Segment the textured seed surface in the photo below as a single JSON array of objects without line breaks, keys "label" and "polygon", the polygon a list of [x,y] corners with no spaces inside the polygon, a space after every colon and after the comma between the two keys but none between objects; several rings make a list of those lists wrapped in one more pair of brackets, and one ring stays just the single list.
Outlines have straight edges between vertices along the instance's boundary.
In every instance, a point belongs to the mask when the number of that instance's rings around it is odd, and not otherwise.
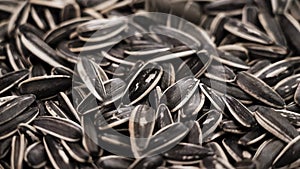
[{"label": "textured seed surface", "polygon": [[0,5],[0,168],[25,169],[62,169],[97,169],[151,169],[155,168],[186,169],[212,168],[239,169],[300,168],[300,83],[300,46],[300,0],[217,0],[87,0],[75,0],[71,1],[55,0],[48,1],[40,0],[21,1],[15,0],[1,0]]}]

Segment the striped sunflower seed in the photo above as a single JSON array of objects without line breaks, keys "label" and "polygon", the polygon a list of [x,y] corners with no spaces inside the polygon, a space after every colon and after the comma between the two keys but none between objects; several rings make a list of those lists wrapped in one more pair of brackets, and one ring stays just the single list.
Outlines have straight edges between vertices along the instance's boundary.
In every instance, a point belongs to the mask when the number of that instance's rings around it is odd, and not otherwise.
[{"label": "striped sunflower seed", "polygon": [[43,143],[39,142],[36,142],[30,145],[26,148],[25,155],[24,159],[29,166],[33,168],[40,168],[45,166],[47,162],[46,155],[45,147],[44,147]]},{"label": "striped sunflower seed", "polygon": [[66,141],[75,142],[81,139],[82,135],[82,130],[80,126],[76,123],[70,120],[57,117],[45,116],[44,116],[36,118],[33,122],[33,126],[35,127],[46,134],[48,134]]},{"label": "striped sunflower seed", "polygon": [[258,100],[270,106],[275,107],[281,108],[285,106],[285,102],[284,101],[279,94],[275,92],[272,88],[261,80],[257,78],[249,73],[245,72],[239,72],[237,76],[237,83],[241,89],[242,89],[247,93]]},{"label": "striped sunflower seed", "polygon": [[260,107],[256,110],[255,115],[255,117],[258,123],[265,129],[283,141],[287,142],[288,143],[292,140],[299,135],[299,134],[294,126],[292,126],[288,120],[282,116],[277,112],[276,113],[273,109],[265,107]]}]

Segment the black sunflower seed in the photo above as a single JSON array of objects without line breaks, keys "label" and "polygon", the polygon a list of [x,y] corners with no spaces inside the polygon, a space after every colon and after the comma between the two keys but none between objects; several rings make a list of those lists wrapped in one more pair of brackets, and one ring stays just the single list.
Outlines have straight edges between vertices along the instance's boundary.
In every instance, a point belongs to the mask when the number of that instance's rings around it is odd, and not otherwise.
[{"label": "black sunflower seed", "polygon": [[132,79],[128,84],[126,89],[125,90],[124,95],[122,100],[124,104],[126,104],[130,103],[130,105],[132,105],[136,103],[142,99],[144,97],[156,86],[161,78],[162,74],[163,74],[162,67],[156,64],[150,63],[148,63],[139,69]]},{"label": "black sunflower seed", "polygon": [[226,96],[228,97],[223,97],[223,99],[229,111],[238,122],[242,125],[246,127],[251,127],[255,125],[256,123],[255,119],[252,112],[240,102],[234,98],[232,97],[230,97]]},{"label": "black sunflower seed", "polygon": [[163,154],[166,158],[169,163],[177,164],[175,163],[183,164],[196,163],[201,159],[208,156],[212,156],[214,153],[209,149],[201,146],[188,143],[181,143],[177,145]]},{"label": "black sunflower seed", "polygon": [[282,167],[291,163],[299,159],[299,153],[298,153],[300,150],[300,137],[298,136],[295,138],[286,145],[278,155],[274,161],[273,163],[274,167]]},{"label": "black sunflower seed", "polygon": [[300,87],[299,83],[294,94],[294,98],[295,104],[296,102],[299,106],[300,104],[300,89],[299,85]]},{"label": "black sunflower seed", "polygon": [[39,113],[38,108],[31,108],[24,112],[22,114],[18,116],[14,119],[8,122],[1,125],[0,130],[1,132],[0,136],[0,140],[10,137],[12,135],[17,132],[18,125],[21,123],[29,123],[35,119],[38,114]]},{"label": "black sunflower seed", "polygon": [[82,136],[82,130],[80,126],[74,122],[70,120],[56,117],[46,116],[36,118],[33,122],[33,126],[45,133],[64,140],[72,142],[80,140],[80,139]]},{"label": "black sunflower seed", "polygon": [[273,42],[268,36],[261,31],[255,26],[250,23],[243,23],[240,21],[236,19],[230,19],[225,23],[224,28],[231,33],[242,38],[259,43],[266,44],[272,44]]},{"label": "black sunflower seed", "polygon": [[97,167],[102,168],[108,168],[108,169],[110,168],[127,169],[130,165],[132,162],[132,160],[124,157],[114,156],[113,155],[109,156],[102,157],[96,162]]},{"label": "black sunflower seed", "polygon": [[[18,86],[20,93],[24,94],[28,94],[33,93],[37,98],[38,99],[43,99],[47,98],[52,97],[62,91],[64,91],[70,88],[71,86],[72,80],[69,76],[61,75],[51,75],[53,76],[48,76],[34,77],[26,80],[19,84]],[[51,84],[53,85],[48,85]]]},{"label": "black sunflower seed", "polygon": [[0,93],[3,93],[13,87],[19,83],[27,77],[28,77],[29,71],[26,69],[22,70],[16,71],[9,73],[8,73],[1,77],[0,78],[1,85],[0,86]]},{"label": "black sunflower seed", "polygon": [[25,152],[25,156],[24,159],[30,167],[36,168],[40,168],[46,165],[47,162],[46,155],[47,157],[45,149],[44,144],[40,142],[36,142],[28,146]]},{"label": "black sunflower seed", "polygon": [[257,150],[253,158],[255,160],[259,163],[260,168],[265,169],[270,168],[273,162],[280,152],[284,147],[284,143],[282,141],[273,139],[270,139],[261,144]]},{"label": "black sunflower seed", "polygon": [[30,95],[25,95],[17,97],[5,103],[0,106],[0,125],[4,124],[12,120],[18,116],[26,109],[35,101],[35,95],[29,94]]},{"label": "black sunflower seed", "polygon": [[11,149],[11,145],[12,139],[10,136],[9,138],[2,140],[1,144],[0,145],[0,159],[2,159],[8,154]]},{"label": "black sunflower seed", "polygon": [[284,100],[283,100],[279,94],[275,92],[272,88],[261,80],[257,78],[249,73],[245,72],[240,72],[237,76],[237,83],[241,89],[245,90],[244,91],[258,100],[264,103],[273,107],[275,107],[282,108],[285,104]]},{"label": "black sunflower seed", "polygon": [[48,135],[46,135],[43,139],[43,144],[44,144],[47,155],[52,165],[55,169],[63,168],[67,169],[71,169],[75,167],[75,163],[70,159],[64,150],[60,142],[53,137]]},{"label": "black sunflower seed", "polygon": [[173,120],[172,116],[168,107],[164,104],[160,104],[157,109],[156,114],[156,118],[155,116],[156,121],[155,124],[155,128],[158,130],[173,123],[174,123]]},{"label": "black sunflower seed", "polygon": [[196,79],[192,77],[187,77],[179,80],[171,86],[164,91],[162,96],[161,97],[161,103],[162,103],[166,104],[169,108],[171,112],[174,112],[180,108],[190,99],[197,89],[198,88],[199,80]]},{"label": "black sunflower seed", "polygon": [[294,74],[296,75],[292,75],[284,79],[279,82],[274,86],[274,90],[283,98],[286,100],[293,98],[295,92],[298,85],[300,81],[300,74]]},{"label": "black sunflower seed", "polygon": [[26,139],[24,135],[22,133],[21,135],[15,136],[14,135],[12,139],[11,158],[10,156],[11,164],[11,168],[16,169],[21,169],[23,166],[23,160],[26,147]]},{"label": "black sunflower seed", "polygon": [[139,105],[132,110],[129,121],[129,129],[131,142],[132,148],[134,153],[138,153],[138,154],[134,156],[140,156],[138,155],[140,151],[146,149],[148,145],[154,128],[155,118],[155,111],[150,107],[146,105]]},{"label": "black sunflower seed", "polygon": [[71,157],[75,160],[79,162],[83,162],[81,163],[87,162],[91,162],[92,159],[91,158],[88,153],[88,152],[85,151],[80,144],[77,143],[67,142],[63,140],[61,142],[63,146]]},{"label": "black sunflower seed", "polygon": [[297,131],[294,126],[292,126],[288,120],[282,116],[277,112],[276,113],[273,109],[265,107],[260,107],[256,110],[255,115],[255,117],[258,123],[265,129],[271,133],[275,136],[282,140],[286,142],[290,142],[293,139],[299,135]]}]

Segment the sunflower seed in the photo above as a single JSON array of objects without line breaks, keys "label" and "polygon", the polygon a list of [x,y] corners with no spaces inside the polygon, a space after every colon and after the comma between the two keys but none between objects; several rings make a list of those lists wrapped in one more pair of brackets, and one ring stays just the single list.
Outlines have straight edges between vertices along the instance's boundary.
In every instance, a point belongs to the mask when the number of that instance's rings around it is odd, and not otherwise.
[{"label": "sunflower seed", "polygon": [[73,165],[75,165],[67,155],[62,146],[54,137],[47,135],[43,138],[43,144],[44,144],[47,155],[52,165],[55,169],[63,168],[70,169],[76,167]]},{"label": "sunflower seed", "polygon": [[257,127],[252,127],[254,128],[239,139],[238,144],[245,145],[249,145],[254,144],[262,140],[267,135],[261,128]]},{"label": "sunflower seed", "polygon": [[205,74],[206,77],[209,78],[220,81],[225,82],[231,82],[235,81],[236,77],[236,76],[232,69],[228,67],[220,65],[220,64],[215,65],[211,64],[209,68],[208,66],[207,72]]},{"label": "sunflower seed", "polygon": [[80,8],[78,4],[76,3],[69,3],[71,4],[67,4],[62,10],[61,15],[61,21],[65,21],[70,20],[74,18],[80,17]]},{"label": "sunflower seed", "polygon": [[125,90],[122,100],[124,104],[128,104],[132,105],[138,102],[139,101],[149,93],[158,83],[161,78],[162,74],[163,74],[162,67],[156,64],[150,63],[148,63],[139,69],[132,79],[128,84],[126,89]]},{"label": "sunflower seed", "polygon": [[237,83],[241,89],[242,89],[247,93],[258,100],[270,106],[275,107],[282,108],[285,104],[284,100],[281,97],[278,93],[277,93],[269,86],[261,80],[257,78],[249,73],[245,72],[239,72],[237,76]]},{"label": "sunflower seed", "polygon": [[251,127],[255,125],[256,123],[255,119],[252,112],[247,108],[240,102],[234,98],[232,97],[230,97],[226,96],[228,97],[223,97],[223,99],[229,111],[238,122],[242,125],[246,127]]},{"label": "sunflower seed", "polygon": [[156,118],[155,127],[156,129],[160,129],[165,127],[173,123],[174,123],[173,120],[172,116],[168,107],[164,104],[160,104],[157,109],[156,114],[155,120]]},{"label": "sunflower seed", "polygon": [[21,40],[23,45],[36,56],[48,64],[54,67],[64,67],[61,63],[59,56],[57,56],[55,50],[53,49],[41,39],[36,35],[32,33],[28,32],[23,32],[21,36]]},{"label": "sunflower seed", "polygon": [[[52,97],[62,91],[68,90],[71,85],[72,80],[69,76],[61,75],[53,75],[51,76],[47,76],[35,77],[22,81],[18,86],[19,90],[21,94],[30,94],[30,93],[34,94],[37,98],[38,99],[42,99]],[[50,86],[49,85],[49,84],[54,84]]]},{"label": "sunflower seed", "polygon": [[163,63],[162,66],[163,70],[163,74],[161,78],[160,86],[162,90],[164,90],[168,88],[170,86],[175,83],[175,72],[173,64],[169,63]]},{"label": "sunflower seed", "polygon": [[0,145],[0,159],[2,159],[8,154],[11,149],[11,145],[12,139],[11,137],[8,138],[4,140],[3,139]]},{"label": "sunflower seed", "polygon": [[29,123],[35,119],[38,114],[39,113],[37,108],[30,108],[32,109],[27,109],[29,110],[25,112],[18,116],[14,119],[13,120],[8,122],[1,125],[0,130],[1,131],[0,140],[10,137],[12,135],[17,132],[18,125],[21,123]]},{"label": "sunflower seed", "polygon": [[188,133],[189,129],[188,127],[190,127],[182,123],[174,123],[172,124],[167,126],[163,128],[157,132],[151,137],[148,148],[145,150],[143,151],[145,152],[144,154],[149,156],[150,155],[155,154],[158,152],[164,152],[168,150],[173,147],[172,144],[180,142]]},{"label": "sunflower seed", "polygon": [[299,39],[298,39],[294,37],[299,36],[300,28],[299,22],[297,22],[297,21],[294,17],[287,13],[284,14],[279,16],[279,22],[281,22],[281,27],[287,39],[299,54],[300,51],[299,46],[296,45],[299,44]]},{"label": "sunflower seed", "polygon": [[237,14],[235,13],[241,13],[242,9],[242,7],[247,3],[244,1],[240,0],[236,1],[230,0],[223,0],[219,1],[215,1],[208,4],[204,6],[206,11],[210,14],[216,14],[214,13],[225,12],[226,14],[227,10],[229,13]]},{"label": "sunflower seed", "polygon": [[203,139],[204,139],[209,136],[209,135],[215,131],[222,119],[223,115],[218,111],[213,109],[211,110],[199,118],[198,121],[201,127],[202,135]]},{"label": "sunflower seed", "polygon": [[118,19],[112,20],[114,19],[106,20],[101,19],[99,20],[92,20],[83,24],[79,25],[76,30],[79,36],[79,40],[80,39],[84,41],[92,42],[103,41],[111,38],[119,34],[127,27],[125,19]]},{"label": "sunflower seed", "polygon": [[288,143],[289,142],[293,139],[299,135],[297,131],[294,126],[291,125],[288,120],[281,116],[281,115],[270,108],[263,107],[259,107],[255,113],[255,117],[258,123],[264,128],[275,136],[284,141]]},{"label": "sunflower seed", "polygon": [[33,122],[33,126],[37,128],[39,130],[47,134],[49,134],[61,139],[72,142],[77,141],[81,138],[82,134],[82,130],[80,126],[74,122],[70,120],[56,117],[46,116],[36,118]]},{"label": "sunflower seed", "polygon": [[268,12],[266,12],[263,11],[258,14],[258,19],[259,17],[260,22],[266,31],[269,36],[277,43],[284,46],[287,46],[287,42],[283,33],[280,26],[276,20],[274,16],[273,18]]},{"label": "sunflower seed", "polygon": [[224,27],[226,30],[235,35],[242,38],[259,43],[266,44],[272,44],[273,42],[267,35],[262,32],[255,26],[250,23],[243,23],[240,21],[236,19],[230,19],[225,23]]},{"label": "sunflower seed", "polygon": [[103,152],[100,148],[98,144],[97,146],[98,141],[97,132],[95,126],[91,125],[92,123],[91,119],[86,117],[84,117],[82,118],[83,132],[84,133],[83,136],[82,143],[84,148],[90,155],[95,156],[101,156]]},{"label": "sunflower seed", "polygon": [[154,156],[146,157],[142,159],[138,159],[132,163],[129,167],[129,169],[150,169],[158,167],[162,165],[164,161],[163,162],[163,157],[161,155],[158,155]]},{"label": "sunflower seed", "polygon": [[293,98],[293,96],[300,81],[300,74],[294,74],[296,75],[292,75],[284,79],[279,82],[274,86],[274,90],[285,100],[289,100],[289,99]]},{"label": "sunflower seed", "polygon": [[96,167],[103,168],[110,168],[127,169],[129,167],[132,162],[132,160],[124,157],[115,156],[111,155],[111,156],[102,157],[98,160],[96,165],[98,166]]},{"label": "sunflower seed", "polygon": [[8,34],[9,36],[13,36],[14,32],[18,26],[26,22],[26,21],[28,17],[30,7],[30,3],[26,2],[22,2],[17,9],[17,11],[13,13],[13,14],[10,19],[8,25]]},{"label": "sunflower seed", "polygon": [[237,162],[242,160],[243,158],[243,150],[241,146],[237,144],[235,139],[233,138],[226,138],[222,140],[222,143],[224,147],[227,151],[230,156],[236,161],[237,161]]},{"label": "sunflower seed", "polygon": [[5,74],[4,76],[0,77],[1,86],[0,87],[0,92],[1,94],[13,87],[19,83],[27,77],[28,77],[29,71],[26,69],[22,70],[16,71],[9,73]]},{"label": "sunflower seed", "polygon": [[300,104],[300,87],[298,86],[300,86],[298,83],[296,90],[294,94],[294,98],[295,104],[296,102],[299,106]]},{"label": "sunflower seed", "polygon": [[175,112],[176,111],[180,108],[190,99],[197,89],[198,88],[199,80],[196,79],[192,77],[187,77],[179,80],[171,86],[164,91],[162,96],[161,97],[161,103],[162,103],[166,104],[169,108],[171,112]]},{"label": "sunflower seed", "polygon": [[194,121],[194,125],[193,126],[190,130],[189,134],[187,136],[187,142],[193,144],[198,145],[202,145],[202,141],[203,137],[202,139],[203,135],[202,137],[202,131],[198,122],[196,121]]},{"label": "sunflower seed", "polygon": [[129,121],[129,128],[131,144],[133,149],[133,151],[138,158],[138,155],[140,151],[145,149],[148,145],[154,128],[155,116],[155,112],[152,108],[145,105],[139,105],[132,110]]},{"label": "sunflower seed", "polygon": [[85,151],[80,144],[77,143],[67,142],[63,140],[61,142],[63,146],[70,156],[77,161],[80,162],[84,163],[85,162],[91,162],[92,159],[91,158],[88,153],[88,152]]},{"label": "sunflower seed", "polygon": [[202,146],[190,144],[191,143],[180,143],[174,147],[163,154],[166,158],[169,163],[176,164],[191,164],[199,162],[199,160],[205,157],[214,155],[213,154],[213,153],[210,149],[202,147]]},{"label": "sunflower seed", "polygon": [[278,155],[283,148],[284,148],[284,144],[282,141],[273,139],[271,139],[266,141],[262,144],[260,146],[256,152],[253,158],[254,160],[258,161],[259,165],[262,169],[271,167],[272,163]]},{"label": "sunflower seed", "polygon": [[295,57],[291,58],[288,58],[274,63],[270,65],[265,67],[256,73],[255,72],[255,76],[261,79],[270,85],[274,85],[284,78],[290,76],[294,70],[295,65],[299,63],[300,59],[300,57]]},{"label": "sunflower seed", "polygon": [[250,5],[245,5],[243,9],[242,16],[242,22],[245,23],[252,23],[253,25],[257,25],[258,21],[258,8],[256,6]]},{"label": "sunflower seed", "polygon": [[28,146],[25,152],[25,156],[24,159],[30,167],[35,168],[40,168],[45,166],[47,162],[46,155],[45,147],[44,147],[43,143],[39,142],[36,142]]},{"label": "sunflower seed", "polygon": [[23,165],[23,160],[26,147],[26,140],[24,135],[22,134],[18,136],[13,136],[12,141],[11,156],[10,160],[11,164],[11,168],[14,169],[21,169]]},{"label": "sunflower seed", "polygon": [[31,94],[27,95],[25,95],[17,97],[11,100],[0,106],[0,116],[1,122],[0,120],[0,125],[2,125],[12,120],[17,117],[26,109],[35,101],[35,96]]},{"label": "sunflower seed", "polygon": [[299,141],[300,137],[298,136],[295,138],[286,145],[278,155],[276,158],[273,163],[274,167],[282,167],[295,161],[298,159],[299,159],[299,152],[298,154],[300,147],[300,143]]}]

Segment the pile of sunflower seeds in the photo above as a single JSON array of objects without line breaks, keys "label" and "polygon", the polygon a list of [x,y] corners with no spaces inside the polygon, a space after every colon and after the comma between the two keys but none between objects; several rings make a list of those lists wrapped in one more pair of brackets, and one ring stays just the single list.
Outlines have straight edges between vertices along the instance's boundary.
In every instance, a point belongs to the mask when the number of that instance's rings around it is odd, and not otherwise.
[{"label": "pile of sunflower seeds", "polygon": [[0,0],[0,168],[45,168],[66,169],[70,168],[147,169],[159,168],[182,169],[213,168],[227,169],[238,168],[243,169],[300,168],[300,4],[300,0],[103,0]]}]

